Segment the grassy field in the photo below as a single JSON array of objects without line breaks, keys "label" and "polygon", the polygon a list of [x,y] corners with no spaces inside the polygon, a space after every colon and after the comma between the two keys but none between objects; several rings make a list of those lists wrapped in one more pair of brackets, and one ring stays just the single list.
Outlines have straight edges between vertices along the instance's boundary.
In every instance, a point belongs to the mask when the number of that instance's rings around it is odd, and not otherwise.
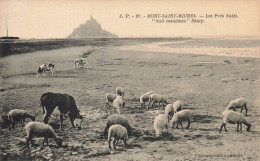
[{"label": "grassy field", "polygon": [[[125,40],[109,40],[109,44],[90,45],[34,52],[0,58],[1,89],[0,94],[0,113],[5,116],[10,110],[16,108],[25,109],[36,116],[36,121],[43,121],[42,110],[40,106],[40,96],[46,92],[68,93],[74,97],[81,112],[87,116],[82,125],[82,130],[73,130],[68,118],[65,119],[63,130],[55,129],[56,133],[63,139],[64,144],[62,148],[57,148],[54,140],[49,141],[50,147],[42,146],[42,138],[35,138],[34,146],[29,149],[26,148],[25,138],[26,134],[24,128],[19,124],[15,130],[10,131],[6,128],[0,129],[1,134],[0,155],[1,160],[117,160],[254,160],[258,160],[260,147],[260,128],[259,123],[260,113],[259,109],[260,105],[260,58],[250,57],[219,56],[213,55],[181,53],[179,49],[175,53],[175,48],[181,48],[185,51],[190,50],[190,42],[196,51],[203,47],[203,42],[207,44],[208,40],[203,41],[191,40],[186,42],[189,48],[182,44],[175,44],[176,40],[144,39],[140,40],[129,39]],[[169,133],[164,132],[162,138],[156,139],[153,127],[153,120],[159,114],[164,112],[164,107],[146,108],[140,109],[139,95],[151,90],[167,96],[167,101],[171,103],[177,100],[182,100],[185,109],[190,109],[194,113],[190,129],[169,129]],[[111,108],[106,108],[105,94],[109,92],[115,93],[117,85],[125,88],[126,107],[122,112],[129,120],[134,129],[133,135],[129,137],[127,149],[119,145],[117,151],[110,150],[103,134],[107,117],[114,112]],[[250,132],[246,132],[244,124],[242,132],[236,132],[236,125],[227,124],[227,132],[217,133],[222,122],[221,114],[230,101],[239,97],[245,97],[248,101],[248,114],[246,118],[252,125]],[[39,64],[54,62],[57,76],[52,76],[48,72],[46,77],[36,77],[36,72]],[[73,69],[73,62],[77,57],[82,57],[85,53],[91,53],[88,57],[90,69]],[[59,113],[55,111],[49,122],[53,124],[59,124]],[[225,41],[221,47],[221,41],[217,41],[217,48],[228,49]],[[163,52],[165,45],[172,48],[172,52]],[[155,42],[160,44],[161,51],[154,49]],[[139,49],[142,44],[146,44],[145,48]],[[247,53],[253,52],[248,46]],[[184,122],[184,126],[188,123]]]}]

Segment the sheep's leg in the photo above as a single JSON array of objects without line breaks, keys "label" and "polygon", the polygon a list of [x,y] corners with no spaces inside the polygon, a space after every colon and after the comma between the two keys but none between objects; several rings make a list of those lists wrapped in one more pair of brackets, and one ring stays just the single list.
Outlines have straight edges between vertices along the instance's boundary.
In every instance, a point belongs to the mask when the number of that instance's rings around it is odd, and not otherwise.
[{"label": "sheep's leg", "polygon": [[113,144],[115,151],[116,149],[116,145],[115,142],[116,144],[116,139],[114,139]]},{"label": "sheep's leg", "polygon": [[22,119],[21,122],[23,128],[25,120],[25,119]]},{"label": "sheep's leg", "polygon": [[186,128],[187,130],[190,126],[190,120],[188,120],[188,124]]},{"label": "sheep's leg", "polygon": [[31,148],[29,146],[29,142],[30,140],[32,145],[32,139],[31,141],[32,135],[31,137],[30,133],[28,137],[26,137],[27,148]]},{"label": "sheep's leg", "polygon": [[15,121],[13,119],[12,124],[12,128],[15,129]]},{"label": "sheep's leg", "polygon": [[47,144],[47,146],[49,146],[48,142],[48,138],[46,137],[45,136],[45,140]]},{"label": "sheep's leg", "polygon": [[176,127],[178,130],[179,123],[177,123]]},{"label": "sheep's leg", "polygon": [[223,123],[220,128],[219,132],[220,134],[224,125],[224,123]]},{"label": "sheep's leg", "polygon": [[240,131],[242,131],[242,123],[240,123]]},{"label": "sheep's leg", "polygon": [[239,125],[241,124],[237,123],[237,132],[239,132]]},{"label": "sheep's leg", "polygon": [[124,148],[126,148],[127,144],[126,142],[126,138],[123,139]]},{"label": "sheep's leg", "polygon": [[247,117],[247,110],[248,112],[247,106],[248,105],[245,105],[246,115]]},{"label": "sheep's leg", "polygon": [[183,130],[183,126],[181,121],[180,124]]},{"label": "sheep's leg", "polygon": [[109,106],[110,108],[109,101],[107,101],[106,104],[106,106]]},{"label": "sheep's leg", "polygon": [[43,143],[43,147],[44,146],[45,141],[48,147],[48,144],[49,146],[48,141],[47,137],[44,137]]},{"label": "sheep's leg", "polygon": [[240,113],[243,111],[243,107],[242,106]]},{"label": "sheep's leg", "polygon": [[30,139],[28,138],[26,138],[27,148],[31,148],[29,146],[29,143]]},{"label": "sheep's leg", "polygon": [[147,107],[148,110],[151,102],[151,99],[149,99],[149,103]]},{"label": "sheep's leg", "polygon": [[11,131],[11,124],[12,123],[8,122],[9,131]]},{"label": "sheep's leg", "polygon": [[228,132],[226,128],[226,124],[224,124],[225,131]]},{"label": "sheep's leg", "polygon": [[111,149],[111,144],[110,146],[111,140],[111,138],[108,138],[108,141],[109,149]]}]

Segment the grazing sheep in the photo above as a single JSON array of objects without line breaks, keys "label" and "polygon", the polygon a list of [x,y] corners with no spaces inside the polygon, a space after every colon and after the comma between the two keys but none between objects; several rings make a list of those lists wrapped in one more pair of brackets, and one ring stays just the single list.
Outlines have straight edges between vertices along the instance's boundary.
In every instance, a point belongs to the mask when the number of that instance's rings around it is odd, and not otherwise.
[{"label": "grazing sheep", "polygon": [[146,92],[146,93],[141,95],[140,98],[141,108],[145,106],[145,102],[149,101],[149,97],[151,94],[155,94],[155,92],[153,91],[148,91],[150,92]]},{"label": "grazing sheep", "polygon": [[247,109],[248,111],[247,106],[247,102],[245,98],[239,98],[235,100],[232,100],[227,107],[226,110],[232,110],[236,111],[236,108],[241,108],[240,114],[243,110],[243,106],[244,107],[246,111],[246,116],[247,114]]},{"label": "grazing sheep", "polygon": [[[77,126],[78,129],[82,128],[81,127],[81,125],[83,117],[80,114],[75,101],[73,97],[67,94],[55,93],[48,92],[43,94],[40,99],[42,108],[43,110],[44,117],[43,121],[46,125],[51,115],[51,114],[57,106],[60,112],[60,129],[62,129],[63,123],[63,116],[68,113],[72,125],[75,130]],[[76,125],[75,121],[76,119],[80,119],[80,124]]]},{"label": "grazing sheep", "polygon": [[108,144],[110,149],[111,149],[111,145],[110,144],[112,136],[114,138],[113,143],[114,148],[116,151],[116,144],[117,144],[119,140],[123,140],[124,148],[126,147],[126,141],[128,140],[128,136],[127,129],[121,125],[118,124],[110,126],[108,134]]},{"label": "grazing sheep", "polygon": [[129,135],[131,134],[132,130],[132,128],[128,120],[125,116],[116,114],[112,115],[110,115],[107,119],[106,127],[104,131],[104,136],[107,136],[107,130],[108,130],[110,126],[117,124],[119,124],[123,126],[127,129]]},{"label": "grazing sheep", "polygon": [[190,126],[190,122],[192,117],[192,111],[190,110],[183,110],[181,111],[180,111],[174,114],[170,122],[170,125],[173,129],[176,123],[177,124],[176,128],[178,128],[179,123],[180,124],[183,130],[182,121],[188,121],[188,124],[186,128],[187,130]]},{"label": "grazing sheep", "polygon": [[179,100],[178,100],[174,102],[173,105],[174,114],[182,110],[182,102]]},{"label": "grazing sheep", "polygon": [[172,117],[174,113],[173,105],[171,104],[167,104],[165,108],[165,115],[167,115],[168,119],[168,123],[171,116]]},{"label": "grazing sheep", "polygon": [[29,140],[30,142],[33,136],[40,137],[44,137],[43,143],[43,147],[44,145],[45,140],[48,146],[48,138],[53,138],[56,142],[59,147],[63,146],[62,145],[62,141],[55,133],[52,127],[49,125],[39,122],[29,122],[25,127],[25,128],[27,135],[26,139],[27,141],[27,146],[29,149]]},{"label": "grazing sheep", "polygon": [[113,104],[114,109],[116,109],[116,111],[120,114],[122,109],[125,105],[125,103],[122,96],[118,96],[114,99]]},{"label": "grazing sheep", "polygon": [[11,130],[10,124],[11,125],[12,123],[12,128],[15,129],[15,122],[21,121],[19,122],[23,125],[21,126],[24,126],[24,123],[26,118],[30,118],[33,121],[35,121],[35,117],[30,114],[25,110],[18,109],[15,109],[11,110],[8,114],[8,122],[9,130]]},{"label": "grazing sheep", "polygon": [[116,93],[121,96],[124,97],[124,92],[125,92],[124,88],[120,87],[117,87],[116,89]]},{"label": "grazing sheep", "polygon": [[120,95],[117,94],[107,93],[106,96],[107,103],[105,103],[109,106],[110,106],[109,103],[109,102],[113,102],[116,97]]},{"label": "grazing sheep", "polygon": [[158,137],[162,135],[162,131],[164,128],[164,126],[167,130],[167,134],[168,132],[168,119],[167,115],[163,114],[159,114],[158,117],[157,115],[154,121],[154,128],[156,132],[156,137]]},{"label": "grazing sheep", "polygon": [[164,106],[164,103],[167,104],[166,97],[164,95],[156,94],[151,94],[149,97],[149,103],[147,109],[149,108],[151,101],[152,103],[152,107],[156,106],[155,105],[155,103],[159,103],[159,107],[161,102],[162,103],[163,103]]},{"label": "grazing sheep", "polygon": [[242,131],[242,123],[247,126],[247,131],[250,131],[251,125],[252,124],[249,124],[243,115],[243,114],[233,111],[229,110],[225,110],[222,114],[223,122],[220,129],[219,133],[221,133],[223,127],[224,127],[226,132],[227,132],[226,125],[227,122],[233,124],[237,124],[237,132],[239,132],[239,124],[240,126],[240,131]]}]

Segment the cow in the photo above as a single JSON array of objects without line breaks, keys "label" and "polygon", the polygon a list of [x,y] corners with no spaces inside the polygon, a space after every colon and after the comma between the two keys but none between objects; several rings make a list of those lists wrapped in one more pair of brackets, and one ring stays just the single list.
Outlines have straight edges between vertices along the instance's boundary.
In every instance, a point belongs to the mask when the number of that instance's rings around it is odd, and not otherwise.
[{"label": "cow", "polygon": [[77,58],[74,62],[74,68],[86,68],[84,67],[89,68],[88,66],[88,62],[87,58]]},{"label": "cow", "polygon": [[[77,128],[75,128],[76,126],[79,130],[81,127],[82,120],[83,118],[81,114],[80,116],[80,112],[78,109],[76,105],[76,103],[73,97],[67,94],[55,93],[48,92],[43,94],[42,95],[40,99],[40,100],[43,111],[44,117],[43,121],[46,125],[47,124],[50,117],[55,108],[58,107],[58,109],[60,112],[60,129],[62,129],[63,123],[63,116],[66,114],[68,114],[72,125],[75,130]],[[78,122],[79,120],[79,123],[75,123]],[[77,122],[76,120],[77,118]]]},{"label": "cow", "polygon": [[37,73],[37,77],[40,75],[38,74],[42,74],[42,76],[45,76],[45,72],[47,71],[51,71],[52,72],[52,76],[56,75],[54,68],[54,64],[50,63],[52,64],[43,64],[39,66]]}]

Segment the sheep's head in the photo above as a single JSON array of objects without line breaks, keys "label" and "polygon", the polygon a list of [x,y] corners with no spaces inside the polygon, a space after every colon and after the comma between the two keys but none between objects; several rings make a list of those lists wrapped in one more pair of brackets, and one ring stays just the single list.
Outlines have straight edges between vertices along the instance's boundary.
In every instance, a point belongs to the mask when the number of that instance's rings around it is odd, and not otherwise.
[{"label": "sheep's head", "polygon": [[170,121],[170,127],[174,128],[174,127],[176,123],[175,121]]},{"label": "sheep's head", "polygon": [[170,127],[174,128],[174,127],[178,121],[179,117],[178,118],[178,114],[177,114],[173,115],[173,116],[169,124],[170,124]]},{"label": "sheep's head", "polygon": [[32,121],[35,121],[35,117],[32,117]]},{"label": "sheep's head", "polygon": [[57,138],[56,142],[59,147],[62,147],[62,139],[58,138]]},{"label": "sheep's head", "polygon": [[251,126],[251,125],[248,125],[247,130],[249,133]]}]

